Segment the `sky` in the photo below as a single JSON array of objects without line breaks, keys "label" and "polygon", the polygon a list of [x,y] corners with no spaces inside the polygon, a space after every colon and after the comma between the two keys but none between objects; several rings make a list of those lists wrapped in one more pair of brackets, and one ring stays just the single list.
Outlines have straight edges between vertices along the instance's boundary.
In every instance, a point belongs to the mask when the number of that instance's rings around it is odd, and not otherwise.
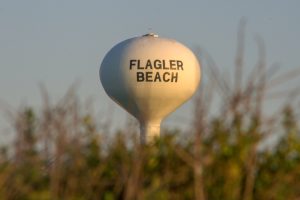
[{"label": "sky", "polygon": [[[101,62],[107,51],[119,42],[129,38],[142,35],[151,31],[162,37],[172,38],[184,44],[193,50],[199,47],[209,53],[223,70],[229,70],[234,64],[234,58],[236,51],[236,40],[238,23],[243,17],[247,20],[246,33],[246,66],[250,68],[257,57],[257,49],[254,38],[257,34],[263,38],[266,48],[268,64],[278,63],[283,71],[300,68],[299,56],[300,50],[300,22],[300,1],[296,0],[284,1],[280,0],[226,1],[205,1],[153,0],[149,1],[127,0],[119,1],[83,0],[25,0],[0,0],[0,107],[6,105],[16,109],[22,105],[36,106],[41,105],[41,97],[39,85],[44,83],[54,102],[62,96],[73,83],[78,83],[77,95],[82,99],[92,98],[96,112],[104,115],[113,110],[112,121],[116,124],[122,124],[129,115],[108,98],[99,81],[99,69]],[[188,102],[163,123],[167,126],[185,126],[190,124],[192,108],[192,103]],[[1,110],[0,119],[0,125],[4,121]]]}]

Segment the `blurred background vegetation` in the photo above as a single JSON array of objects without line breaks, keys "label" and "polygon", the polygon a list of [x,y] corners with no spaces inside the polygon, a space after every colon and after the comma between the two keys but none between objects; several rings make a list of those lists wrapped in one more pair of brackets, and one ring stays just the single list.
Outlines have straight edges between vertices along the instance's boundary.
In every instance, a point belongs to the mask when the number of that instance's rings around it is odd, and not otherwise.
[{"label": "blurred background vegetation", "polygon": [[73,87],[61,100],[53,104],[49,100],[46,90],[42,88],[43,108],[26,107],[9,113],[15,137],[12,145],[2,145],[0,152],[0,199],[15,200],[54,200],[135,199],[195,199],[199,200],[208,199],[240,200],[263,199],[300,199],[300,164],[299,103],[297,99],[297,88],[284,88],[284,92],[277,92],[278,96],[282,96],[285,103],[266,109],[268,98],[274,98],[273,88],[298,76],[299,72],[295,71],[276,75],[276,67],[268,66],[265,60],[265,52],[262,40],[258,37],[256,41],[258,45],[258,63],[249,74],[244,72],[244,24],[242,21],[238,33],[238,45],[232,79],[225,77],[209,55],[201,50],[199,56],[202,61],[203,70],[207,79],[203,81],[200,89],[194,100],[193,123],[188,134],[180,130],[166,129],[162,131],[162,136],[145,145],[140,145],[136,128],[131,124],[109,137],[106,131],[108,126],[99,123],[93,113],[84,107],[77,97]]}]

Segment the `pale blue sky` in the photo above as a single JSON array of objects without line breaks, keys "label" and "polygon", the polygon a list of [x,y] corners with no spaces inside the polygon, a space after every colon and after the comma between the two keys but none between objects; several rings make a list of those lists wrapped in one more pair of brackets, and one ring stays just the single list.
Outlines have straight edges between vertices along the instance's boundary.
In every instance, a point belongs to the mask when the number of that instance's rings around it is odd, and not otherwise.
[{"label": "pale blue sky", "polygon": [[[164,37],[174,38],[192,48],[199,46],[211,54],[221,68],[226,69],[233,65],[236,45],[237,24],[243,16],[247,19],[246,58],[249,68],[257,57],[257,51],[254,41],[254,36],[258,34],[263,37],[266,45],[268,64],[278,62],[283,69],[300,68],[300,21],[300,1],[294,0],[219,1],[166,1],[162,0],[140,1],[119,1],[45,0],[0,0],[0,101],[8,102],[11,106],[16,107],[22,104],[33,105],[40,105],[41,99],[37,83],[45,83],[53,99],[57,98],[63,94],[69,86],[77,80],[81,83],[78,92],[82,98],[93,97],[97,111],[104,110],[108,107],[113,108],[117,116],[125,118],[126,114],[106,96],[99,81],[98,72],[101,61],[107,51],[115,44],[125,39],[144,34],[150,31]],[[191,105],[187,104],[167,120],[166,124],[187,123],[188,113],[191,109]],[[120,119],[116,116],[115,122]]]}]

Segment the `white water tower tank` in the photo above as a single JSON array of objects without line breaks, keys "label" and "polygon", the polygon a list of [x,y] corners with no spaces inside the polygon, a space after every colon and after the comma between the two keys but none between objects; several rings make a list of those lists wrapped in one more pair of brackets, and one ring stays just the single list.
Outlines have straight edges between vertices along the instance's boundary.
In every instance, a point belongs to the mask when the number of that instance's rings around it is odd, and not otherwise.
[{"label": "white water tower tank", "polygon": [[182,44],[172,39],[163,38],[151,33],[140,37],[136,37],[122,41],[113,47],[105,56],[101,64],[99,73],[102,85],[109,97],[131,114],[140,122],[141,132],[141,142],[143,143],[160,134],[160,124],[165,117],[189,99],[195,92],[199,84],[200,78],[200,66],[198,60],[191,50],[186,47]]}]

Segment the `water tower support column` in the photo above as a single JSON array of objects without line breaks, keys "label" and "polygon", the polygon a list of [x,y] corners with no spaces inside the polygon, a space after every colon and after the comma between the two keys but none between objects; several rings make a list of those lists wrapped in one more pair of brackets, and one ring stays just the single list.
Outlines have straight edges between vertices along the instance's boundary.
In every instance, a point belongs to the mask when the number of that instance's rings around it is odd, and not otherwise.
[{"label": "water tower support column", "polygon": [[155,138],[160,136],[160,122],[156,123],[144,122],[140,122],[140,135],[141,143],[144,144],[151,142]]}]

